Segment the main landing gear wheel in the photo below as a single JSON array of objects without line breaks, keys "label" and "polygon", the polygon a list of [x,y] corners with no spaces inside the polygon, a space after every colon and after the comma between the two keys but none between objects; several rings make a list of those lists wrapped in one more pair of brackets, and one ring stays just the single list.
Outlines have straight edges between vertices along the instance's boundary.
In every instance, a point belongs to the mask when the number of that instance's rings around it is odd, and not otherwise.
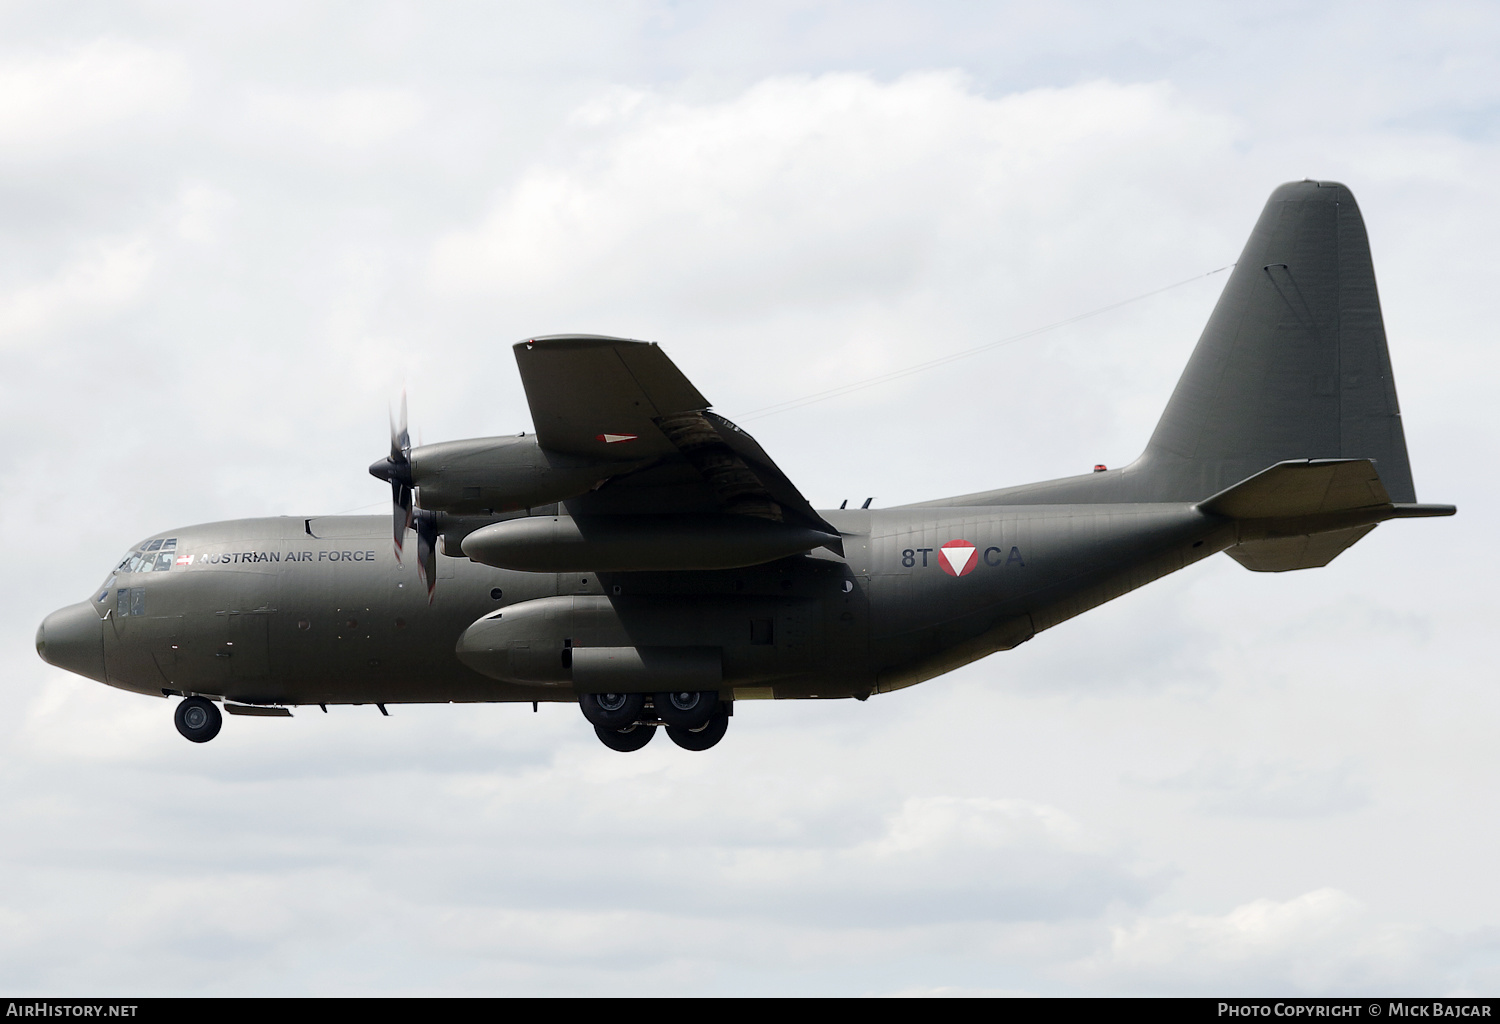
[{"label": "main landing gear wheel", "polygon": [[720,709],[718,691],[678,691],[654,694],[653,705],[659,719],[667,726],[688,730],[700,729],[709,723],[713,717]]},{"label": "main landing gear wheel", "polygon": [[627,728],[642,717],[645,709],[645,694],[635,693],[585,693],[580,695],[579,703],[584,717],[597,728],[617,731]]},{"label": "main landing gear wheel", "polygon": [[703,751],[715,746],[723,737],[727,731],[729,716],[723,709],[719,709],[715,715],[703,726],[696,730],[690,730],[672,726],[665,728],[669,738],[681,748],[693,751]]},{"label": "main landing gear wheel", "polygon": [[183,700],[178,704],[174,714],[174,718],[177,729],[185,738],[197,743],[204,743],[214,738],[219,732],[222,725],[222,715],[218,708],[211,702],[201,697],[190,697]]},{"label": "main landing gear wheel", "polygon": [[651,741],[656,731],[656,726],[641,724],[633,724],[624,730],[612,730],[596,724],[595,731],[600,740],[612,750],[623,752],[632,752],[642,748]]}]

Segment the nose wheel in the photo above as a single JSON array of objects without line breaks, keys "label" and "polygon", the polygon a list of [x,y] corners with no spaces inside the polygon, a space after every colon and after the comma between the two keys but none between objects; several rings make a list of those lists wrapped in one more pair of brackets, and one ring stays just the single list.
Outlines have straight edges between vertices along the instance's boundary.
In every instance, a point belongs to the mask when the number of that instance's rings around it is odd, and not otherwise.
[{"label": "nose wheel", "polygon": [[188,740],[198,743],[204,743],[214,738],[219,732],[222,725],[222,714],[216,705],[201,697],[189,697],[179,703],[175,711],[174,718],[177,729]]}]

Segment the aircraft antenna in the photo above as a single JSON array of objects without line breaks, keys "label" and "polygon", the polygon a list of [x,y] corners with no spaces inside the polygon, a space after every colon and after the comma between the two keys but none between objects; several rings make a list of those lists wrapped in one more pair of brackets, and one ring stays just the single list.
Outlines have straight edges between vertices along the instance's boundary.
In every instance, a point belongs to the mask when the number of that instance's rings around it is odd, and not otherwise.
[{"label": "aircraft antenna", "polygon": [[880,375],[757,409],[736,418],[742,422],[777,414],[895,380],[966,358],[1096,316],[1232,269],[1235,264],[1230,264],[1144,293],[1048,324],[961,351]]}]

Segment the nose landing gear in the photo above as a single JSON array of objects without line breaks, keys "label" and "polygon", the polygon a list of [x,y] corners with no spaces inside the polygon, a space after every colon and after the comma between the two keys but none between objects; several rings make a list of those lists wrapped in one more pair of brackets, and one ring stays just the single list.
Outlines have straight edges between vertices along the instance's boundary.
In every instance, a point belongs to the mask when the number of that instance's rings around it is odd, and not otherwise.
[{"label": "nose landing gear", "polygon": [[211,702],[201,697],[187,697],[178,704],[174,714],[174,721],[179,732],[190,741],[197,743],[208,742],[218,734],[222,725],[222,715],[218,708]]}]

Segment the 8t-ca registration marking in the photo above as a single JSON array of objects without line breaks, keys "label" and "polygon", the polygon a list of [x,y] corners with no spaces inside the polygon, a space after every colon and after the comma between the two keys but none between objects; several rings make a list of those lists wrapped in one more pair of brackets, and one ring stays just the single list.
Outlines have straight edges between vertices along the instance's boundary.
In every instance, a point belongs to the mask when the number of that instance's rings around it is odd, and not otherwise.
[{"label": "8t-ca registration marking", "polygon": [[946,574],[955,577],[964,576],[974,571],[981,560],[989,567],[1014,566],[1024,568],[1026,564],[1018,547],[1011,546],[1008,557],[1003,548],[995,546],[986,547],[981,555],[976,546],[967,540],[957,539],[948,542],[940,548],[907,548],[901,552],[900,565],[905,568],[921,567],[928,568],[932,561],[930,557],[936,549],[938,555],[936,562]]}]

